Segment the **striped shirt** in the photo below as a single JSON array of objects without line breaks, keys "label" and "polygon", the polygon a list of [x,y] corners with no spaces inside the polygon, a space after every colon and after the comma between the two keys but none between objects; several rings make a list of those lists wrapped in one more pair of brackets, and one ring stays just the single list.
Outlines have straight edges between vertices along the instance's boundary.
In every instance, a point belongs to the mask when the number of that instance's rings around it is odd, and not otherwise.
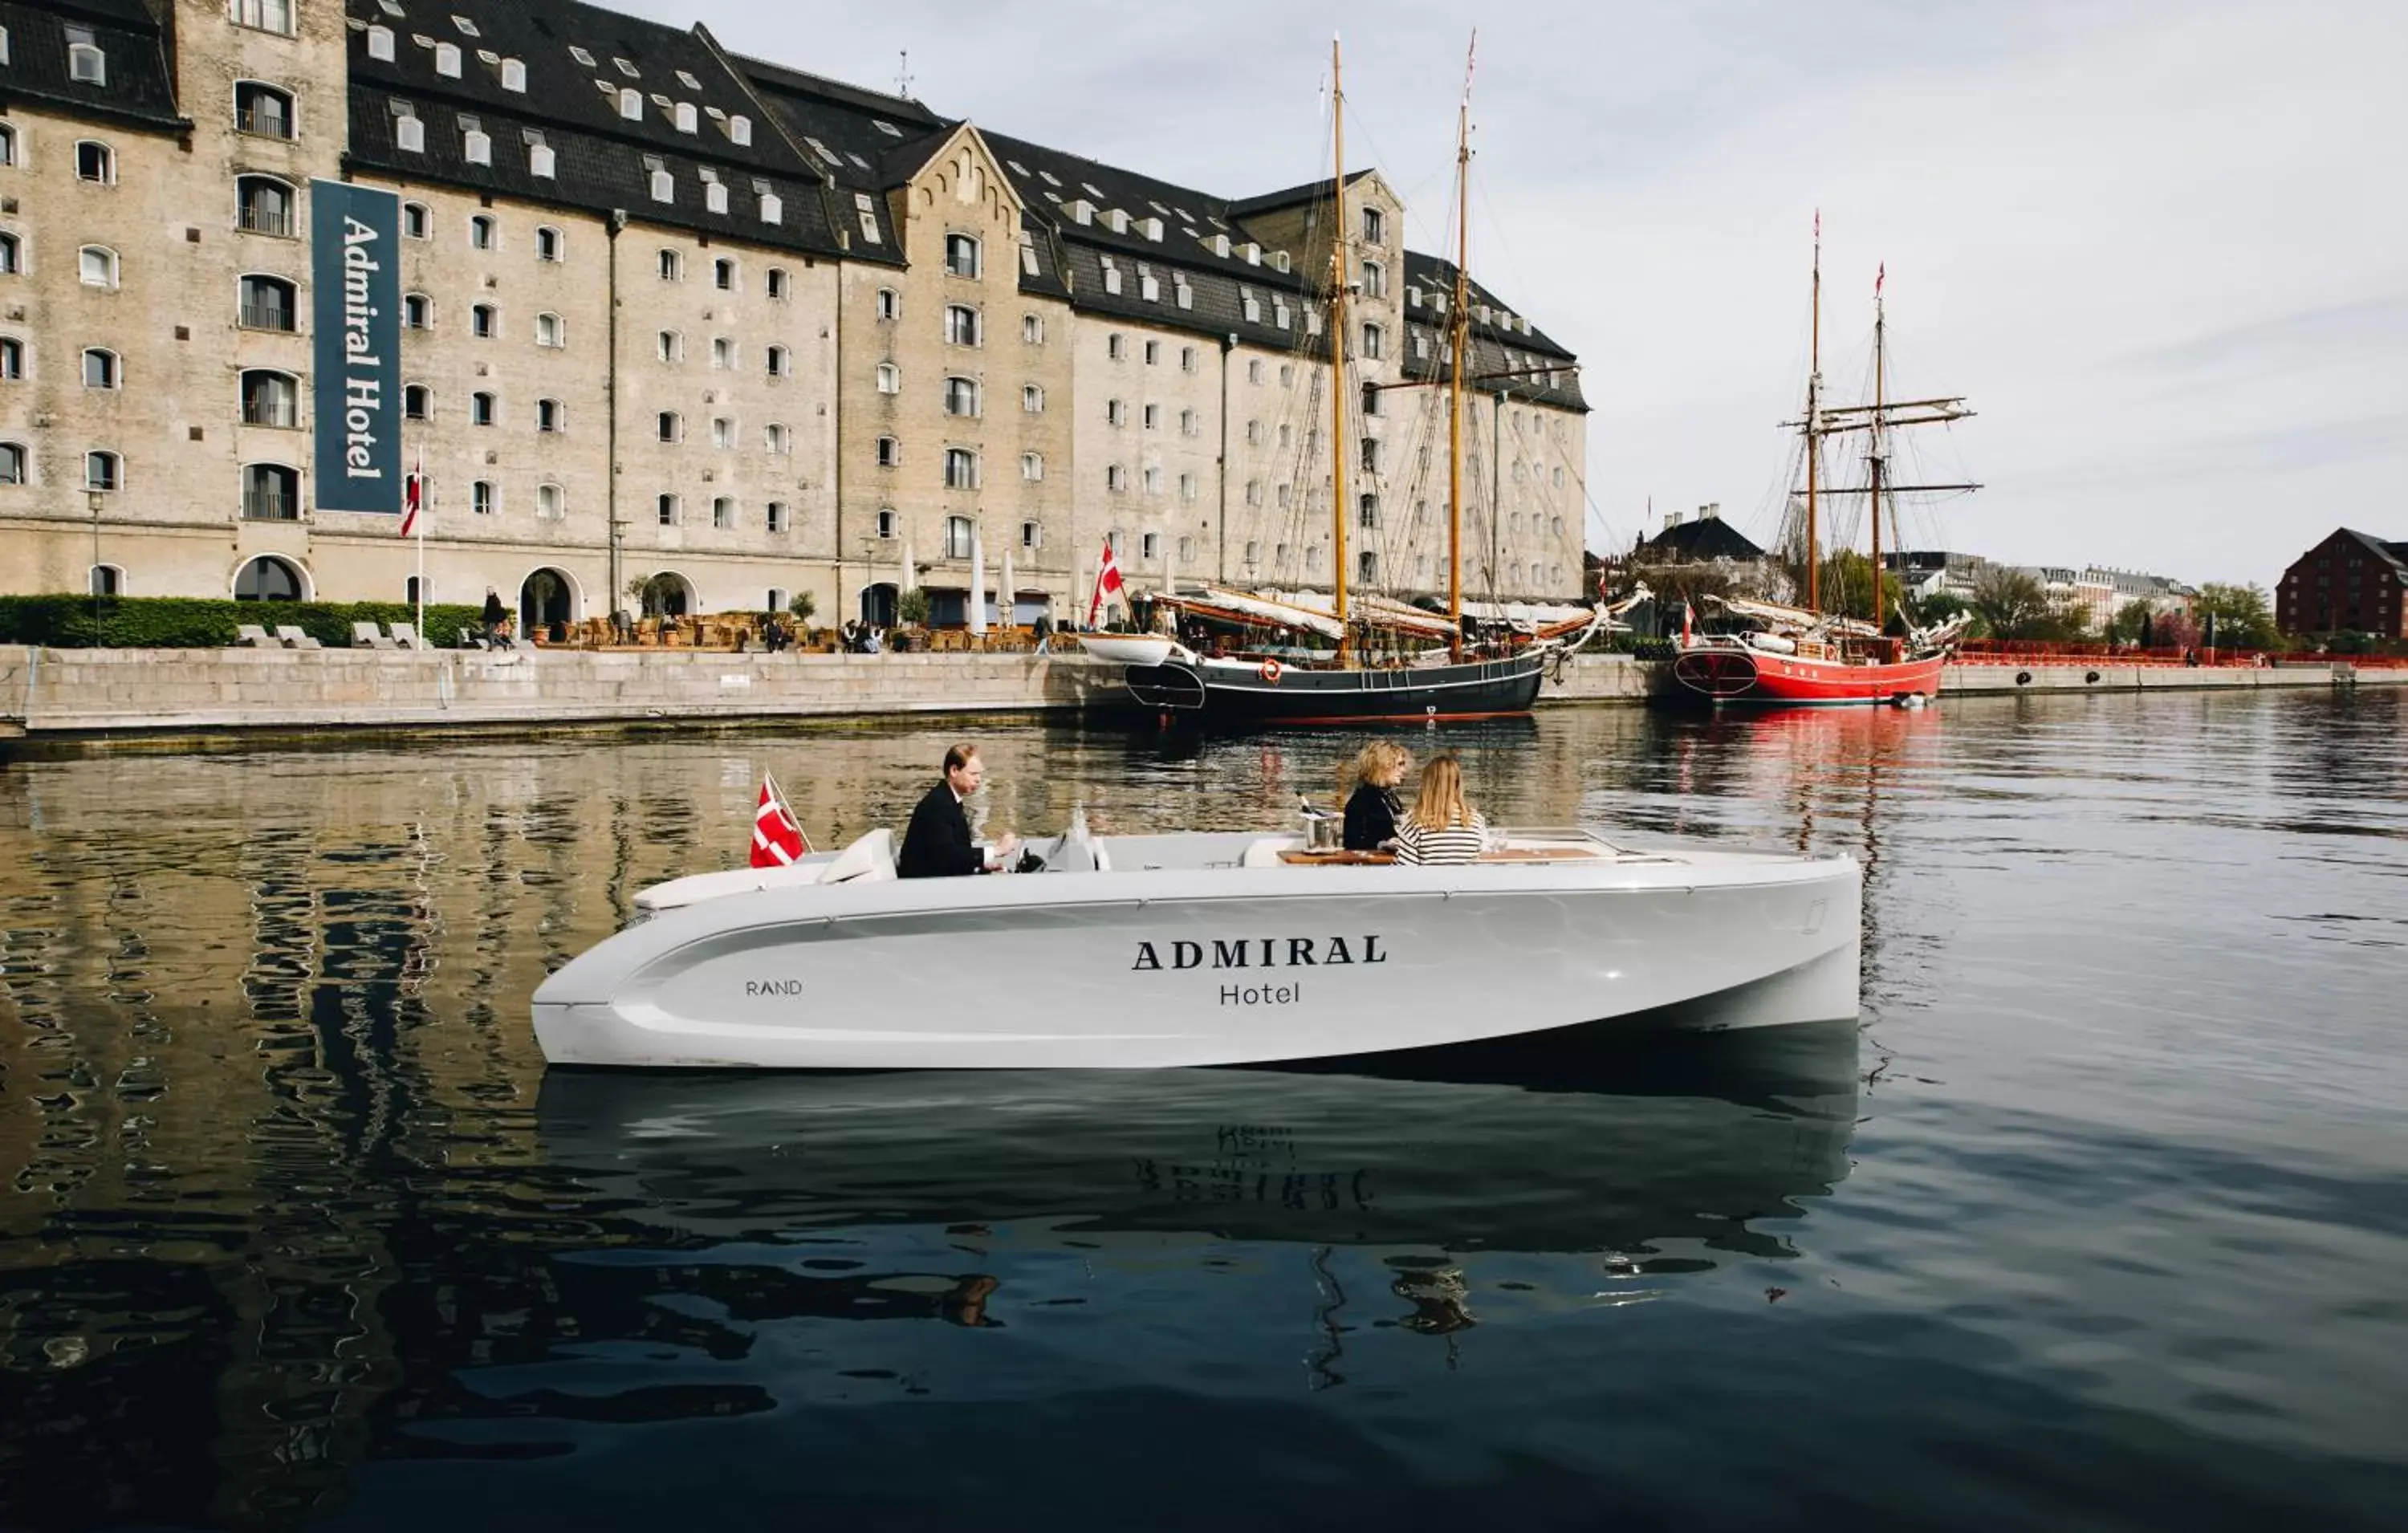
[{"label": "striped shirt", "polygon": [[1470,823],[1434,830],[1423,827],[1408,813],[1398,821],[1395,862],[1413,866],[1471,863],[1484,847],[1486,826],[1478,810],[1470,810]]}]

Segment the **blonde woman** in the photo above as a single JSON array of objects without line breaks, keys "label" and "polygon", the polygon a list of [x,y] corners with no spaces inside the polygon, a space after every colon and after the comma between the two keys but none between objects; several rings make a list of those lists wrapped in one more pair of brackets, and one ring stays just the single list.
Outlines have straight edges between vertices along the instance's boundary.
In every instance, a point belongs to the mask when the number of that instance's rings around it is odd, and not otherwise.
[{"label": "blonde woman", "polygon": [[1396,837],[1401,806],[1396,791],[1412,762],[1408,753],[1391,741],[1377,740],[1364,746],[1351,769],[1355,785],[1345,805],[1342,846],[1348,851],[1366,852],[1379,849]]},{"label": "blonde woman", "polygon": [[1396,862],[1414,866],[1471,863],[1484,847],[1486,834],[1485,820],[1464,799],[1459,763],[1450,754],[1434,757],[1423,770],[1416,803],[1398,825]]}]

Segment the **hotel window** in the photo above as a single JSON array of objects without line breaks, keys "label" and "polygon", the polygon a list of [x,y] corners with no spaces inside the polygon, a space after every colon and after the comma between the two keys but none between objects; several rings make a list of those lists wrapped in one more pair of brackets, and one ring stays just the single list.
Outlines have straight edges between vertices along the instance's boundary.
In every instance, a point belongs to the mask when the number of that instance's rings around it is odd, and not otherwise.
[{"label": "hotel window", "polygon": [[565,236],[559,229],[552,226],[539,226],[537,232],[537,253],[539,261],[547,263],[559,263],[565,261]]},{"label": "hotel window", "polygon": [[677,411],[659,411],[656,416],[656,439],[662,442],[673,443],[681,439],[682,432],[681,418]]},{"label": "hotel window", "polygon": [[552,313],[538,314],[536,339],[539,347],[557,349],[565,346],[565,322],[560,315]]},{"label": "hotel window", "polygon": [[1375,551],[1364,550],[1358,555],[1357,580],[1366,583],[1376,583],[1379,579],[1379,560]]},{"label": "hotel window", "polygon": [[1027,344],[1041,344],[1043,340],[1043,322],[1039,316],[1033,314],[1024,315],[1023,329],[1024,342]]},{"label": "hotel window", "polygon": [[960,448],[947,448],[944,459],[944,480],[946,488],[973,490],[979,487],[979,461],[975,451]]},{"label": "hotel window", "polygon": [[291,36],[294,29],[295,0],[229,0],[229,18],[237,24],[253,29]]},{"label": "hotel window", "polygon": [[259,82],[239,80],[235,87],[236,128],[239,134],[286,140],[294,137],[293,99],[286,92]]},{"label": "hotel window", "polygon": [[1149,466],[1143,469],[1143,487],[1145,494],[1157,497],[1162,492],[1162,469],[1157,466]]},{"label": "hotel window", "polygon": [[498,331],[498,311],[493,305],[478,304],[471,308],[471,334],[478,338],[493,338]]},{"label": "hotel window", "polygon": [[1367,473],[1378,473],[1381,466],[1381,445],[1379,439],[1371,437],[1363,437],[1360,442],[1362,469]]},{"label": "hotel window", "polygon": [[665,330],[658,333],[656,339],[656,356],[659,361],[671,364],[681,362],[682,355],[682,341],[681,333],[670,330]]},{"label": "hotel window", "polygon": [[1261,486],[1259,480],[1249,480],[1244,486],[1244,504],[1250,507],[1258,507],[1262,504]]},{"label": "hotel window", "polygon": [[711,422],[711,437],[713,449],[724,450],[732,449],[736,444],[736,428],[732,419],[725,417],[714,417]]},{"label": "hotel window", "polygon": [[1157,340],[1148,339],[1143,343],[1142,359],[1146,365],[1157,365],[1159,359],[1160,344]]},{"label": "hotel window", "polygon": [[423,422],[430,418],[432,409],[431,390],[424,384],[408,384],[403,390],[404,416],[405,420]]},{"label": "hotel window", "polygon": [[1160,419],[1160,408],[1157,404],[1148,403],[1143,406],[1141,415],[1143,429],[1150,431],[1158,429]]},{"label": "hotel window", "polygon": [[899,295],[896,291],[890,288],[882,288],[877,292],[875,311],[877,319],[883,321],[895,320],[899,315]]},{"label": "hotel window", "polygon": [[107,144],[93,140],[79,140],[75,147],[76,176],[78,179],[103,185],[114,184],[116,179],[114,150]]},{"label": "hotel window", "polygon": [[85,454],[86,478],[85,484],[86,490],[108,492],[122,489],[123,482],[122,460],[116,453],[105,451],[93,451]]},{"label": "hotel window", "polygon": [[663,248],[656,252],[656,274],[662,281],[681,281],[683,264],[681,253],[672,249]]},{"label": "hotel window", "polygon": [[431,238],[431,211],[424,204],[408,202],[401,206],[401,232],[405,237],[419,239]]},{"label": "hotel window", "polygon": [[1106,486],[1109,492],[1123,492],[1125,488],[1125,469],[1120,465],[1109,465],[1106,469]]},{"label": "hotel window", "polygon": [[565,406],[557,399],[544,398],[538,400],[537,429],[540,434],[558,434],[565,430]]},{"label": "hotel window", "polygon": [[1264,380],[1264,368],[1262,361],[1257,358],[1249,358],[1247,365],[1247,380],[1250,384],[1260,385]]},{"label": "hotel window", "polygon": [[879,538],[890,540],[896,537],[898,531],[898,516],[896,511],[890,508],[878,509],[875,519],[876,535]]},{"label": "hotel window", "polygon": [[495,513],[498,498],[497,488],[492,481],[478,480],[472,482],[471,509],[474,515],[490,516]]},{"label": "hotel window", "polygon": [[1024,480],[1032,482],[1043,480],[1044,476],[1044,462],[1041,454],[1034,451],[1023,453],[1021,460]]},{"label": "hotel window", "polygon": [[1107,353],[1110,360],[1118,361],[1125,358],[1125,337],[1118,332],[1108,333],[1107,343]]},{"label": "hotel window", "polygon": [[790,530],[789,509],[786,503],[780,501],[771,501],[767,504],[766,514],[767,530],[773,534],[785,534]]},{"label": "hotel window", "polygon": [[944,406],[947,415],[973,417],[980,415],[979,387],[974,380],[959,377],[948,377],[945,381]]},{"label": "hotel window", "polygon": [[22,251],[20,237],[12,233],[0,233],[0,275],[14,275],[22,271]]},{"label": "hotel window", "polygon": [[242,518],[256,521],[295,521],[300,517],[299,479],[296,469],[282,465],[261,464],[246,466],[242,472]]},{"label": "hotel window", "polygon": [[1197,498],[1198,489],[1197,476],[1191,472],[1183,472],[1180,475],[1178,485],[1180,496],[1182,500],[1192,502]]},{"label": "hotel window", "polygon": [[82,380],[87,389],[116,390],[121,386],[122,369],[118,354],[100,347],[84,350],[82,356]]},{"label": "hotel window", "polygon": [[538,485],[537,493],[537,515],[539,520],[559,521],[565,519],[565,490],[560,484],[548,482]]},{"label": "hotel window", "polygon": [[1384,358],[1384,328],[1378,323],[1367,322],[1362,326],[1362,355],[1365,360],[1376,361]]},{"label": "hotel window", "polygon": [[1264,438],[1264,430],[1263,423],[1259,419],[1248,420],[1245,429],[1245,440],[1248,445],[1259,446]]},{"label": "hotel window", "polygon": [[293,188],[286,182],[266,177],[246,176],[236,179],[238,227],[246,232],[290,238],[295,235],[296,196]]},{"label": "hotel window", "polygon": [[1384,216],[1383,210],[1374,207],[1366,206],[1361,210],[1362,237],[1365,243],[1376,246],[1384,246]]},{"label": "hotel window", "polygon": [[982,254],[980,241],[974,236],[959,234],[949,234],[945,242],[946,270],[953,276],[977,279],[982,274]]},{"label": "hotel window", "polygon": [[791,296],[791,279],[787,269],[781,267],[773,267],[768,271],[767,279],[767,295],[773,300],[785,300]]},{"label": "hotel window", "polygon": [[1160,534],[1154,532],[1146,532],[1141,535],[1140,541],[1140,557],[1141,561],[1149,563],[1158,559],[1160,551]]},{"label": "hotel window", "polygon": [[0,442],[0,485],[22,486],[26,481],[27,454],[23,446],[11,442]]},{"label": "hotel window", "polygon": [[656,520],[658,524],[664,526],[679,525],[681,509],[679,498],[675,494],[663,493],[656,497]]},{"label": "hotel window", "polygon": [[1367,494],[1360,496],[1358,502],[1358,523],[1361,528],[1375,530],[1381,525],[1377,495]]},{"label": "hotel window", "polygon": [[968,559],[973,556],[975,546],[975,527],[970,518],[960,516],[948,516],[945,525],[944,557],[952,559]]},{"label": "hotel window", "polygon": [[1363,295],[1369,298],[1384,298],[1387,294],[1386,268],[1383,264],[1376,260],[1365,259],[1361,265],[1361,283]]},{"label": "hotel window", "polygon": [[736,503],[732,497],[722,496],[712,499],[712,527],[717,530],[733,530],[737,523]]},{"label": "hotel window", "polygon": [[883,468],[899,467],[900,458],[899,440],[894,437],[882,436],[877,438],[875,446],[875,461],[877,466]]},{"label": "hotel window", "polygon": [[720,291],[734,291],[738,282],[738,266],[734,260],[723,257],[713,261],[713,286]]},{"label": "hotel window", "polygon": [[714,337],[712,341],[712,365],[714,369],[730,370],[736,368],[738,356],[736,342],[730,337]]},{"label": "hotel window", "polygon": [[1032,551],[1042,547],[1042,530],[1041,523],[1034,520],[1022,522],[1020,531],[1020,541],[1023,549]]},{"label": "hotel window", "polygon": [[281,279],[265,276],[244,276],[238,285],[238,318],[241,328],[292,333],[298,326],[294,284]]},{"label": "hotel window", "polygon": [[1181,415],[1181,432],[1182,436],[1193,437],[1200,435],[1200,418],[1197,411],[1192,408],[1182,408]]},{"label": "hotel window", "polygon": [[880,363],[876,370],[876,385],[879,393],[893,395],[900,393],[900,369],[893,363]]},{"label": "hotel window", "polygon": [[1044,408],[1044,392],[1040,386],[1031,384],[1024,387],[1024,411],[1029,413],[1041,413]]},{"label": "hotel window", "polygon": [[945,311],[945,339],[949,344],[974,347],[982,345],[982,331],[979,310],[967,306],[948,305]]},{"label": "hotel window", "polygon": [[491,426],[494,424],[497,417],[497,397],[490,392],[478,391],[470,395],[470,423],[475,426]]},{"label": "hotel window", "polygon": [[13,126],[5,122],[0,122],[0,167],[13,166],[19,164],[19,142],[17,133]]},{"label": "hotel window", "polygon": [[791,371],[790,353],[787,348],[781,345],[770,345],[765,349],[765,359],[767,375],[773,378],[788,376]]},{"label": "hotel window", "polygon": [[1116,427],[1125,424],[1125,408],[1123,401],[1115,398],[1107,400],[1106,408],[1107,423]]},{"label": "hotel window", "polygon": [[0,381],[22,380],[24,366],[24,348],[22,339],[12,337],[0,337]]},{"label": "hotel window", "polygon": [[791,454],[791,434],[788,427],[781,423],[770,423],[765,428],[764,438],[766,451],[772,455],[781,456]]}]

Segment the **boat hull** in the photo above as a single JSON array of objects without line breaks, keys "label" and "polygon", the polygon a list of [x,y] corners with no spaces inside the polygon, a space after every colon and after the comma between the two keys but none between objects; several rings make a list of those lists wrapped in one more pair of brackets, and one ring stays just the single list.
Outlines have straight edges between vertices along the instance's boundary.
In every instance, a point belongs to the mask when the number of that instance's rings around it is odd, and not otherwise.
[{"label": "boat hull", "polygon": [[552,975],[534,996],[534,1029],[553,1064],[652,1067],[834,1068],[1163,1067],[1333,1058],[1503,1039],[1623,1018],[1636,1026],[1718,1029],[1852,1018],[1857,1007],[1859,873],[1855,862],[1706,852],[1687,861],[1601,861],[1592,867],[1495,864],[1445,868],[1236,867],[922,881],[759,891],[675,910],[620,933]]},{"label": "boat hull", "polygon": [[1689,695],[1716,705],[1852,706],[1887,704],[1910,697],[1937,697],[1944,657],[1936,655],[1891,664],[1860,664],[1785,655],[1725,646],[1699,646],[1683,650],[1672,661],[1672,677]]},{"label": "boat hull", "polygon": [[1254,724],[1354,723],[1367,721],[1484,718],[1528,712],[1535,702],[1547,663],[1544,653],[1531,653],[1498,660],[1433,666],[1342,670],[1169,661],[1160,665],[1129,666],[1122,677],[1132,702],[1150,710],[1196,715],[1206,723]]}]

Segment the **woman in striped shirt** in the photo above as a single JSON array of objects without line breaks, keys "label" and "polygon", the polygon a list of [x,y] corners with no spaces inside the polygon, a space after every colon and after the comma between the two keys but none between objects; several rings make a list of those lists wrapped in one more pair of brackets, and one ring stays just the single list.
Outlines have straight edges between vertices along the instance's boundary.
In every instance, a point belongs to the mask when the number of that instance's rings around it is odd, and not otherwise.
[{"label": "woman in striped shirt", "polygon": [[1415,806],[1398,823],[1396,863],[1414,866],[1471,863],[1484,847],[1486,829],[1484,820],[1463,797],[1459,763],[1451,754],[1434,757],[1423,771]]}]

